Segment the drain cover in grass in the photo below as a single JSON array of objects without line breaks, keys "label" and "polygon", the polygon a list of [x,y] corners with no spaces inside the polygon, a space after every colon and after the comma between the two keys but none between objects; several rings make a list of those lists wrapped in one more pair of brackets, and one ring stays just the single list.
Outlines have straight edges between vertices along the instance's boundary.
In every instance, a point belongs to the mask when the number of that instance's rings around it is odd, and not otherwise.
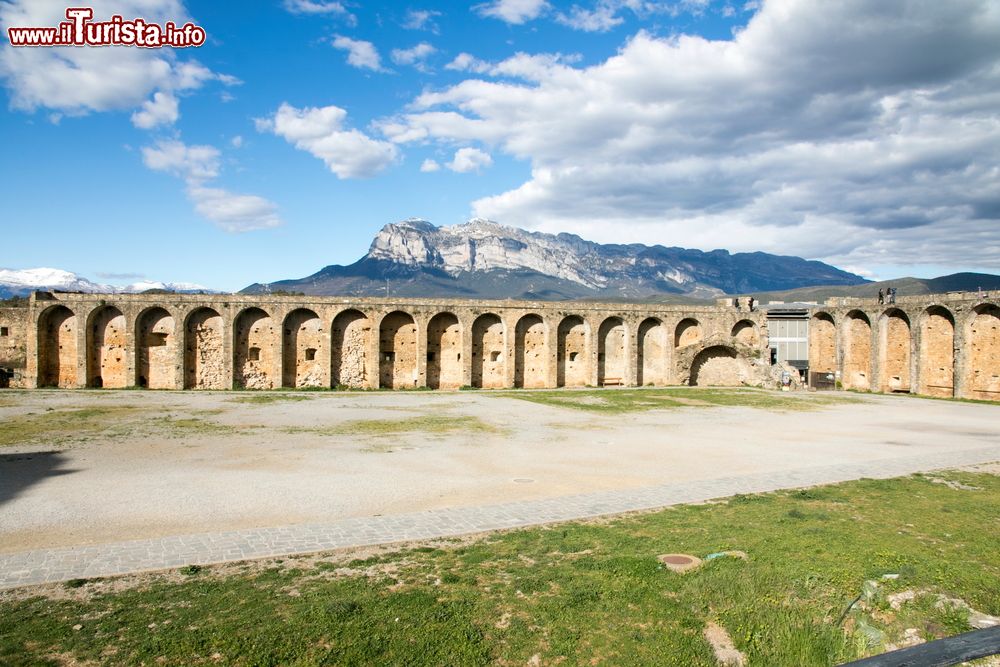
[{"label": "drain cover in grass", "polygon": [[682,573],[698,567],[702,561],[696,556],[685,554],[663,554],[658,556],[658,560],[671,570],[675,572]]}]

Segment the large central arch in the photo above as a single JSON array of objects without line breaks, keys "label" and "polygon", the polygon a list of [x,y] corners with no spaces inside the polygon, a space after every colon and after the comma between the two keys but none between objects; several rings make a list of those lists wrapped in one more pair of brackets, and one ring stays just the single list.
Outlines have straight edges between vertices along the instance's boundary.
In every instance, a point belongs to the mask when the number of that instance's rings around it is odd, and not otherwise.
[{"label": "large central arch", "polygon": [[472,329],[472,386],[480,388],[502,388],[506,386],[506,377],[505,332],[504,325],[500,317],[492,313],[487,313],[479,316],[474,322]]},{"label": "large central arch", "polygon": [[292,388],[317,387],[328,386],[328,381],[325,370],[326,365],[324,357],[327,346],[327,339],[324,333],[321,319],[315,312],[309,309],[300,308],[293,311],[286,316],[283,327],[283,345],[282,386]]},{"label": "large central arch", "polygon": [[588,328],[586,323],[581,317],[573,315],[565,318],[561,321],[558,328],[557,371],[557,386],[579,387],[587,385],[590,381],[590,356],[588,352]]},{"label": "large central arch", "polygon": [[136,340],[137,344],[136,359],[136,386],[153,389],[176,389],[177,339],[174,319],[163,307],[153,307],[142,313],[137,321]]},{"label": "large central arch", "polygon": [[658,318],[647,318],[640,324],[637,334],[637,382],[638,386],[651,385],[664,385],[668,383],[667,371],[668,365],[667,355],[669,351],[666,338],[668,330]]},{"label": "large central arch", "polygon": [[333,321],[332,329],[331,382],[334,387],[346,387],[356,389],[368,388],[369,373],[373,372],[368,359],[369,340],[372,332],[372,324],[366,315],[358,310],[348,309],[338,314]]},{"label": "large central arch", "polygon": [[427,328],[427,387],[434,389],[454,389],[462,386],[462,363],[461,359],[462,343],[461,327],[457,316],[449,312],[436,314],[429,322]]},{"label": "large central arch", "polygon": [[114,306],[103,306],[90,315],[87,333],[87,383],[89,387],[122,388],[128,386],[128,364],[126,352],[127,342],[126,321],[122,312]]},{"label": "large central arch", "polygon": [[932,306],[925,310],[920,321],[920,338],[918,375],[919,381],[918,393],[939,397],[954,397],[954,349],[955,321],[950,311],[940,306]]},{"label": "large central arch", "polygon": [[242,311],[234,320],[234,343],[233,358],[234,384],[236,388],[259,389],[271,389],[278,385],[276,368],[280,352],[280,338],[277,334],[275,324],[269,314],[260,308],[253,307]]},{"label": "large central arch", "polygon": [[729,346],[718,345],[704,348],[697,354],[692,362],[689,384],[693,386],[738,386],[744,384],[748,374],[746,362],[740,359],[736,350]]},{"label": "large central arch", "polygon": [[59,305],[44,311],[39,318],[37,331],[38,359],[38,387],[72,388],[77,386],[77,316],[65,306]]},{"label": "large central arch", "polygon": [[868,317],[860,311],[855,310],[848,313],[843,323],[842,340],[842,353],[843,365],[842,384],[845,389],[854,389],[867,391],[871,389],[871,326]]},{"label": "large central arch", "polygon": [[542,388],[547,386],[547,365],[548,357],[546,324],[538,314],[527,314],[518,321],[515,328],[515,387],[526,388]]},{"label": "large central arch", "polygon": [[207,307],[196,310],[188,316],[185,327],[184,383],[185,389],[225,389],[225,373],[223,331],[223,319],[216,310]]},{"label": "large central arch", "polygon": [[627,373],[627,362],[626,345],[627,337],[625,325],[622,319],[618,317],[611,317],[604,320],[600,326],[598,338],[598,385],[603,387],[610,379],[618,384],[624,384]]},{"label": "large central arch", "polygon": [[879,322],[879,390],[883,392],[909,392],[911,388],[910,368],[911,358],[911,332],[909,318],[900,309],[889,309],[881,316]]},{"label": "large central arch", "polygon": [[380,324],[379,341],[379,378],[381,387],[394,389],[403,388],[414,388],[417,384],[417,328],[412,316],[401,311],[395,311],[385,316]]}]

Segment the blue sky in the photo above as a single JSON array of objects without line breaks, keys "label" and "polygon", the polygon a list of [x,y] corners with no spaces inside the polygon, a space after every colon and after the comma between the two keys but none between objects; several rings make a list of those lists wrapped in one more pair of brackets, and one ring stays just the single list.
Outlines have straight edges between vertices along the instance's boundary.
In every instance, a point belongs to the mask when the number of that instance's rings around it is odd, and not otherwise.
[{"label": "blue sky", "polygon": [[[128,283],[136,276],[238,290],[251,282],[306,276],[327,264],[355,262],[383,224],[414,216],[447,226],[478,215],[531,230],[572,232],[599,242],[634,242],[801,255],[881,278],[949,273],[961,270],[1000,271],[1000,8],[987,0],[941,2],[625,0],[373,3],[323,0],[278,0],[246,3],[121,0],[93,4],[98,18],[115,13],[159,22],[191,20],[207,30],[207,44],[185,50],[112,48],[15,49],[0,39],[3,240],[0,267],[18,269],[49,265],[108,282]],[[16,0],[0,6],[2,26],[55,25],[66,6],[49,0]]]}]

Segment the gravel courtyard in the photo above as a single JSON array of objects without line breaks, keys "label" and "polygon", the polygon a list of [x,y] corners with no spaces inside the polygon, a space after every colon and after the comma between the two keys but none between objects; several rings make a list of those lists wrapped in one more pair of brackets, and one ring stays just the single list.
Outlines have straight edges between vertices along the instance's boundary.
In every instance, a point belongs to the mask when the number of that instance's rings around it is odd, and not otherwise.
[{"label": "gravel courtyard", "polygon": [[[778,408],[707,405],[693,388],[668,407],[619,412],[599,412],[523,400],[508,392],[428,392],[304,393],[81,391],[2,392],[0,407],[0,553],[260,527],[277,527],[562,497],[746,475],[777,474],[839,464],[865,464],[995,448],[1000,444],[1000,406],[893,396],[753,393],[780,401]],[[558,399],[598,408],[602,400],[591,392],[559,391]],[[633,393],[655,399],[657,391],[638,390]]]}]

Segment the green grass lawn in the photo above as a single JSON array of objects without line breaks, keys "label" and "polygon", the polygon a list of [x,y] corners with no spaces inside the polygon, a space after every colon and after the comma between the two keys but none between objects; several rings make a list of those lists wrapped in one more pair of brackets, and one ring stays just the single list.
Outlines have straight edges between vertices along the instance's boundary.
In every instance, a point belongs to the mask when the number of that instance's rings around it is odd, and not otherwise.
[{"label": "green grass lawn", "polygon": [[[725,502],[687,506],[611,519],[497,533],[475,541],[457,541],[391,552],[360,560],[334,555],[202,568],[53,587],[34,597],[21,591],[0,595],[0,665],[62,664],[91,661],[95,664],[380,665],[580,664],[714,666],[713,655],[701,632],[710,620],[724,627],[752,666],[828,665],[881,651],[913,627],[927,640],[968,630],[967,614],[946,605],[938,609],[936,593],[958,598],[984,613],[1000,614],[1000,476],[952,472],[882,481],[867,480],[807,490],[730,498]],[[727,549],[743,550],[749,559],[719,557],[682,576],[663,568],[655,556],[672,551],[704,556]],[[905,589],[924,592],[913,601],[893,610],[887,596]],[[837,624],[845,608],[865,588],[868,594]],[[933,481],[942,478],[962,483],[951,486]]]},{"label": "green grass lawn", "polygon": [[789,411],[814,410],[828,405],[854,403],[861,399],[843,395],[797,393],[793,394],[753,389],[701,388],[669,388],[665,389],[608,389],[498,392],[486,395],[513,398],[551,406],[569,408],[591,412],[616,414],[667,408],[694,407],[736,406]]}]

